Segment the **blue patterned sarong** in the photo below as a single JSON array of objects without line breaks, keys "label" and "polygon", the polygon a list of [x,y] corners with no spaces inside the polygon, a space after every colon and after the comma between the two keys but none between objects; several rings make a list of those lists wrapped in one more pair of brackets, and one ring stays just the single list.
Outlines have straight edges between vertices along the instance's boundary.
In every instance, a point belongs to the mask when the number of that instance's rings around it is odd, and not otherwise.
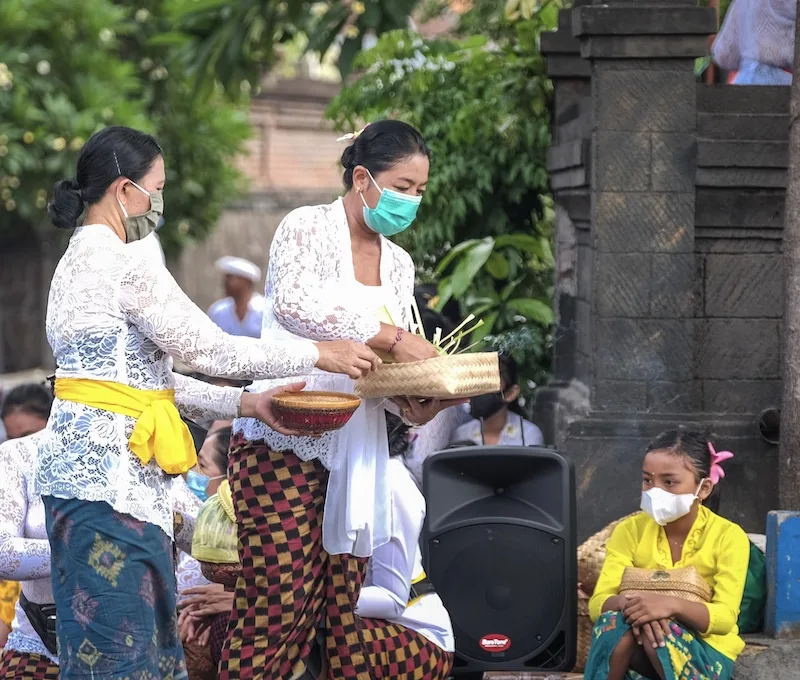
[{"label": "blue patterned sarong", "polygon": [[62,679],[123,680],[184,680],[188,677],[177,626],[175,579],[171,539],[158,527],[114,511],[108,504],[74,499],[66,500],[45,495],[46,522],[52,555],[51,573],[57,616],[60,673]]},{"label": "blue patterned sarong", "polygon": [[[665,647],[657,649],[657,654],[667,680],[730,680],[733,672],[734,662],[710,646],[690,631],[673,622],[672,626],[672,639],[665,639]],[[584,673],[584,680],[606,680],[609,673],[609,663],[612,654],[623,637],[632,627],[625,622],[621,612],[608,611],[602,614],[595,623],[592,634],[592,642]],[[630,669],[625,677],[629,680],[641,680],[643,676]]]}]

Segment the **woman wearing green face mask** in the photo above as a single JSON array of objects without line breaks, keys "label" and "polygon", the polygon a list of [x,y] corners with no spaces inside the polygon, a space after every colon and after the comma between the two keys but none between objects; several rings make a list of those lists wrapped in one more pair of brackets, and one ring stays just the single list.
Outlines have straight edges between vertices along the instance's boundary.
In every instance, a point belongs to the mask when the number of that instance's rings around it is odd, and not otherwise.
[{"label": "woman wearing green face mask", "polygon": [[[34,489],[43,498],[51,554],[61,671],[64,677],[185,677],[185,663],[177,631],[172,558],[173,516],[170,494],[174,476],[190,469],[197,462],[194,444],[180,414],[194,420],[231,419],[238,414],[262,418],[279,430],[282,426],[271,412],[271,394],[254,395],[234,388],[217,388],[172,373],[172,356],[200,373],[216,377],[247,380],[304,375],[316,367],[357,376],[380,363],[373,351],[358,342],[276,343],[225,334],[185,295],[160,260],[133,246],[156,228],[161,217],[166,174],[161,148],[153,137],[125,127],[109,127],[92,136],[80,152],[75,177],[56,184],[47,210],[56,228],[76,229],[52,279],[45,329],[57,363],[54,404],[39,457]],[[303,389],[300,383],[283,390]]]},{"label": "woman wearing green face mask", "polygon": [[[384,400],[366,400],[344,428],[317,439],[289,438],[251,419],[236,419],[228,474],[235,506],[239,509],[238,526],[243,572],[236,590],[238,622],[229,626],[229,635],[220,666],[220,680],[233,680],[251,672],[252,659],[259,659],[260,670],[249,678],[272,679],[292,677],[318,668],[321,649],[334,677],[370,678],[370,672],[342,655],[334,640],[359,635],[354,610],[367,558],[392,536],[388,478],[389,455]],[[262,337],[274,339],[357,340],[401,363],[437,357],[429,341],[406,332],[414,293],[415,267],[408,254],[388,238],[412,226],[428,180],[430,151],[417,130],[399,121],[383,120],[347,138],[353,140],[342,155],[346,193],[332,204],[299,208],[288,215],[277,230],[270,250]],[[320,370],[303,377],[310,389],[353,392],[353,381]],[[447,407],[458,403],[409,401],[405,415],[408,422],[425,423]],[[252,389],[272,389],[276,381],[256,383]],[[419,673],[403,677],[425,678],[425,661],[420,661]],[[351,647],[352,656],[370,656]],[[318,642],[327,631],[328,645]]]}]

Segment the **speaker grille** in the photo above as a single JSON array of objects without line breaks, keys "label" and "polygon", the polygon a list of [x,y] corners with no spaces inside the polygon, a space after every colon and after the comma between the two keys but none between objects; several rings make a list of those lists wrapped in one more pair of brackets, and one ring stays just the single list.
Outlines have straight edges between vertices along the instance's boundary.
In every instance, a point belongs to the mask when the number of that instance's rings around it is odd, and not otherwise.
[{"label": "speaker grille", "polygon": [[[430,572],[435,586],[451,616],[459,653],[478,662],[506,662],[528,657],[545,649],[548,637],[558,628],[565,600],[566,569],[564,541],[555,535],[529,527],[499,523],[488,523],[446,531],[429,542]],[[506,649],[501,641],[505,636],[510,641]]]}]

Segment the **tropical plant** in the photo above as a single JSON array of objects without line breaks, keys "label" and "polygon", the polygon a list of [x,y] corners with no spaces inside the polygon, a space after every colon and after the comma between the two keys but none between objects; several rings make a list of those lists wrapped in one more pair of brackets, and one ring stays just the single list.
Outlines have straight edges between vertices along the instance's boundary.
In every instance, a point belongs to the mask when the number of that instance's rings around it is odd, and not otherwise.
[{"label": "tropical plant", "polygon": [[300,33],[307,37],[306,49],[323,55],[333,48],[338,49],[338,66],[343,75],[348,75],[354,57],[361,49],[365,34],[376,35],[407,25],[408,18],[419,0],[335,0],[324,2],[313,0],[170,0],[174,29],[164,37],[183,47],[184,53],[196,76],[198,84],[211,88],[215,82],[222,83],[230,96],[238,97],[240,84],[244,81],[257,88],[262,75],[275,66],[279,56],[278,45],[294,42]]},{"label": "tropical plant", "polygon": [[529,18],[506,14],[504,4],[486,0],[474,0],[472,10],[463,16],[458,38],[426,40],[410,31],[394,31],[382,37],[375,48],[356,57],[355,65],[363,74],[344,89],[328,113],[340,129],[353,130],[366,121],[389,117],[402,118],[420,129],[431,147],[432,167],[428,188],[414,232],[397,238],[418,263],[422,280],[439,280],[439,307],[452,296],[458,300],[464,313],[482,317],[485,323],[476,336],[496,346],[512,343],[523,358],[523,376],[540,382],[549,368],[549,331],[552,320],[552,257],[550,246],[552,227],[546,159],[550,139],[549,118],[551,87],[538,46],[539,35],[556,26],[558,2],[540,2]]},{"label": "tropical plant", "polygon": [[108,124],[128,125],[156,134],[165,151],[169,180],[165,192],[167,227],[161,232],[166,249],[174,251],[188,238],[201,236],[213,227],[223,207],[240,186],[233,164],[250,133],[245,112],[214,98],[204,101],[193,101],[185,66],[170,47],[151,44],[151,37],[164,30],[169,21],[162,0],[138,0],[133,8],[107,0],[1,0],[0,13],[0,237],[10,238],[46,223],[45,206],[54,181],[74,174],[77,153],[89,135]]}]

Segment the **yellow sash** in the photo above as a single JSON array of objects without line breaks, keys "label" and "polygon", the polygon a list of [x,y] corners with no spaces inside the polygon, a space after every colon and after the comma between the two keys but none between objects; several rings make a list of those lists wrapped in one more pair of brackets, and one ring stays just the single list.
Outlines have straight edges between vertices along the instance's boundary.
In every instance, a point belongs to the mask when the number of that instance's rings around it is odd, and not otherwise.
[{"label": "yellow sash", "polygon": [[197,459],[194,443],[188,428],[181,419],[174,402],[174,390],[142,390],[114,382],[85,379],[70,379],[58,378],[55,383],[55,395],[59,399],[83,404],[87,406],[135,418],[136,423],[129,441],[129,448],[145,466],[155,457],[157,463],[167,474],[181,474],[196,466]]}]

